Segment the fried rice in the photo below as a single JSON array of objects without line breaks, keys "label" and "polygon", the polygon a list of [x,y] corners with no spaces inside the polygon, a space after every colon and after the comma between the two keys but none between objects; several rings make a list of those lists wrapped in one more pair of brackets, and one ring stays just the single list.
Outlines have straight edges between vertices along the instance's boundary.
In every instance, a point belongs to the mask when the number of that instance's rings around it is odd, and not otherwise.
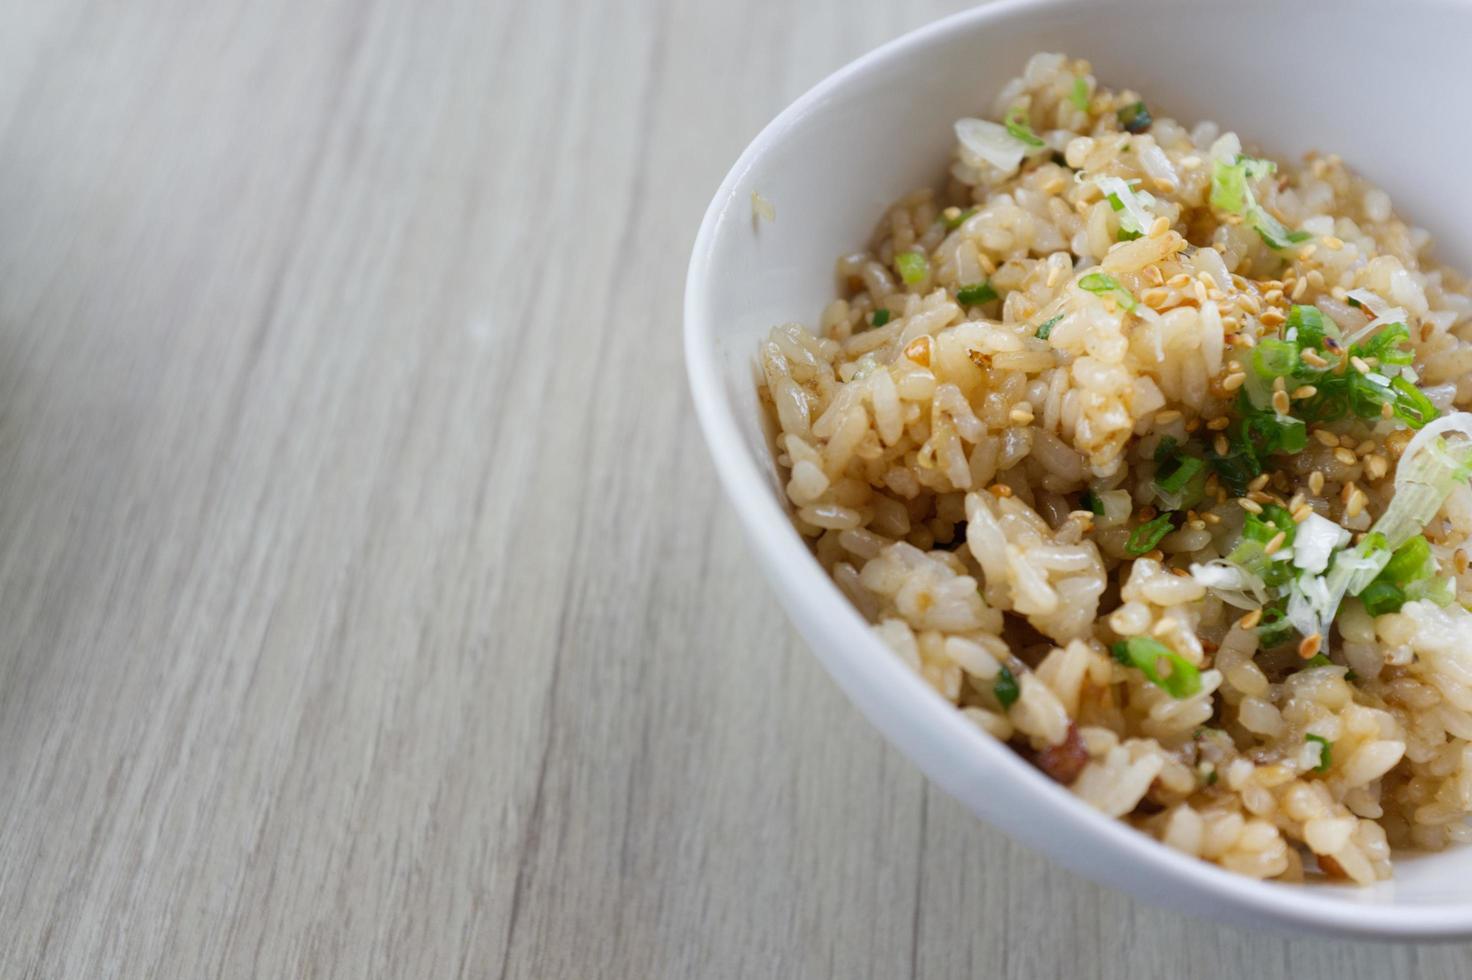
[{"label": "fried rice", "polygon": [[1087,62],[1040,53],[997,95],[991,119],[959,119],[949,173],[891,206],[868,243],[836,260],[838,293],[813,331],[794,323],[776,327],[760,348],[763,402],[776,426],[776,456],[796,524],[822,564],[887,645],[979,728],[1010,745],[1091,805],[1182,851],[1256,878],[1374,881],[1390,877],[1392,848],[1440,849],[1472,836],[1472,587],[1467,544],[1472,528],[1472,370],[1472,300],[1462,279],[1430,258],[1428,234],[1397,217],[1387,196],[1330,155],[1311,154],[1297,167],[1245,153],[1237,135],[1165,118],[1139,93],[1101,88]]}]

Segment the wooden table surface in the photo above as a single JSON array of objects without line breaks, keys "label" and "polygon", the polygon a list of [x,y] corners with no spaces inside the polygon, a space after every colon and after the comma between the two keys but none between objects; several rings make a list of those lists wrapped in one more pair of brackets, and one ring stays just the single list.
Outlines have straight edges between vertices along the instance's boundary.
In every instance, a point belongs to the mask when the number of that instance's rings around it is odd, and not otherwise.
[{"label": "wooden table surface", "polygon": [[0,860],[0,977],[1098,977],[1468,977],[1472,946],[1389,947],[1256,936],[1159,911],[1064,873],[979,823],[927,783],[856,715],[796,639],[747,555],[713,477],[686,395],[679,335],[683,271],[703,205],[742,146],[781,106],[845,60],[957,5],[847,0],[811,4],[461,0],[40,0],[0,5]]}]

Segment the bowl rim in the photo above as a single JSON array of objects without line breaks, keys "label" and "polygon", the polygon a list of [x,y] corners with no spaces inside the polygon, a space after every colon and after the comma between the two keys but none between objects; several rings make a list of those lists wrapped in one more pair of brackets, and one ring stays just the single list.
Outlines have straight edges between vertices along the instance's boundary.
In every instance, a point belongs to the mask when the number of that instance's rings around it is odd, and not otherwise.
[{"label": "bowl rim", "polygon": [[[1030,765],[1011,749],[966,721],[961,713],[890,652],[811,554],[775,497],[760,464],[746,445],[732,403],[727,399],[706,283],[712,278],[715,248],[724,228],[741,219],[737,189],[758,162],[851,81],[883,65],[912,56],[960,30],[976,32],[991,23],[1047,9],[1074,6],[1080,0],[997,0],[920,26],[849,61],[808,89],[759,131],[726,174],[703,216],[687,268],[683,333],[687,377],[697,418],[726,496],[734,508],[750,545],[765,558],[764,569],[785,603],[828,625],[832,661],[818,657],[835,680],[844,671],[855,684],[887,688],[891,708],[953,754],[959,770],[977,767],[967,759],[984,760],[1008,795],[1049,811],[1078,847],[1116,848],[1146,875],[1171,880],[1243,918],[1273,917],[1281,926],[1335,935],[1385,939],[1458,939],[1472,935],[1472,901],[1401,904],[1363,899],[1359,886],[1303,885],[1253,879],[1177,851],[1117,819],[1104,815]],[[1104,880],[1107,886],[1132,892],[1120,882]]]}]

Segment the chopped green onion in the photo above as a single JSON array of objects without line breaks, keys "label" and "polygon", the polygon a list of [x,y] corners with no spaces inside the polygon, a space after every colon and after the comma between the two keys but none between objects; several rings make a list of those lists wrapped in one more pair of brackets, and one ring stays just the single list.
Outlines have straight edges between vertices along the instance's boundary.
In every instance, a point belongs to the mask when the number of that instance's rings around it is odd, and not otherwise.
[{"label": "chopped green onion", "polygon": [[1141,134],[1148,130],[1154,121],[1146,105],[1143,101],[1137,101],[1118,110],[1117,118],[1122,128],[1127,132],[1134,134]]},{"label": "chopped green onion", "polygon": [[1007,666],[1002,665],[993,686],[993,692],[1002,706],[1004,710],[1010,708],[1018,699],[1020,695],[1020,689],[1018,681]]},{"label": "chopped green onion", "polygon": [[1027,146],[1035,149],[1045,147],[1044,141],[1035,134],[1028,121],[1026,109],[1020,105],[1014,105],[1008,112],[1004,118],[1004,124],[1008,133]]},{"label": "chopped green onion", "polygon": [[1197,694],[1202,689],[1199,669],[1183,657],[1154,638],[1147,636],[1135,636],[1111,645],[1111,654],[1121,664],[1139,669],[1150,682],[1163,689],[1172,697],[1178,700]]},{"label": "chopped green onion", "polygon": [[1156,485],[1168,493],[1179,493],[1196,475],[1204,470],[1206,465],[1205,461],[1199,458],[1191,456],[1184,456],[1179,459],[1179,465],[1167,476],[1163,478],[1157,478]]},{"label": "chopped green onion", "polygon": [[1038,327],[1035,335],[1038,339],[1047,340],[1049,337],[1054,326],[1063,318],[1063,314],[1058,314],[1046,321]]},{"label": "chopped green onion", "polygon": [[1270,161],[1256,159],[1239,154],[1234,162],[1214,161],[1209,203],[1217,209],[1242,216],[1249,225],[1254,228],[1267,244],[1274,249],[1282,249],[1314,237],[1308,232],[1288,230],[1258,203],[1249,182],[1271,175],[1276,168]]},{"label": "chopped green onion", "polygon": [[891,312],[886,308],[878,308],[873,313],[871,319],[871,326],[878,327],[887,324],[891,318]]},{"label": "chopped green onion", "polygon": [[1133,310],[1137,304],[1133,295],[1120,284],[1114,277],[1102,272],[1095,272],[1083,276],[1078,282],[1079,287],[1087,291],[1101,295],[1111,295],[1121,307],[1127,311]]},{"label": "chopped green onion", "polygon": [[1305,735],[1305,741],[1319,743],[1319,761],[1312,771],[1318,773],[1324,773],[1328,771],[1332,763],[1332,750],[1333,742],[1325,737],[1310,733]]},{"label": "chopped green onion", "polygon": [[977,208],[971,207],[958,212],[954,217],[947,217],[942,214],[942,220],[947,231],[953,231],[960,227],[964,222],[976,213]]},{"label": "chopped green onion", "polygon": [[1098,496],[1090,490],[1084,492],[1080,498],[1080,508],[1089,510],[1097,516],[1103,516],[1105,513],[1104,505]]},{"label": "chopped green onion", "polygon": [[903,281],[908,285],[913,285],[923,282],[930,274],[929,262],[921,252],[907,251],[896,255],[894,261]]},{"label": "chopped green onion", "polygon": [[1332,666],[1332,662],[1323,652],[1315,655],[1303,663],[1303,669],[1317,668],[1327,666]]},{"label": "chopped green onion", "polygon": [[1172,529],[1171,513],[1167,512],[1137,526],[1126,541],[1125,552],[1132,557],[1139,557],[1153,550],[1158,544]]},{"label": "chopped green onion", "polygon": [[1264,649],[1270,649],[1281,645],[1291,637],[1293,628],[1287,617],[1284,606],[1281,601],[1272,605],[1263,607],[1263,615],[1256,629],[1260,646]]},{"label": "chopped green onion", "polygon": [[977,305],[997,298],[998,294],[988,281],[980,282],[960,287],[957,292],[957,300],[964,306]]},{"label": "chopped green onion", "polygon": [[1405,593],[1393,583],[1376,579],[1359,594],[1367,613],[1373,617],[1397,611],[1403,606],[1406,600]]},{"label": "chopped green onion", "polygon": [[1082,77],[1075,77],[1072,86],[1069,98],[1073,105],[1081,112],[1086,112],[1088,109],[1090,93],[1086,79]]},{"label": "chopped green onion", "polygon": [[1316,307],[1308,305],[1294,305],[1291,309],[1284,327],[1284,336],[1287,340],[1296,342],[1302,348],[1322,348],[1327,336],[1339,337],[1339,329],[1332,320],[1327,320]]}]

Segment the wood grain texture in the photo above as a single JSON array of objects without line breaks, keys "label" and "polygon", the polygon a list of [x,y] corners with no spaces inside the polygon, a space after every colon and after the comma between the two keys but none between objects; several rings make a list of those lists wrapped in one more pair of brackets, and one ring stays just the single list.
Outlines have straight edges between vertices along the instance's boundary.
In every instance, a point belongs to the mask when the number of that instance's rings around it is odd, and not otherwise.
[{"label": "wood grain texture", "polygon": [[855,715],[795,639],[746,554],[711,474],[685,391],[678,334],[684,264],[704,203],[745,141],[788,100],[852,56],[957,4],[829,0],[814,4],[437,0],[58,1],[0,5],[0,796],[0,977],[1240,977],[1467,977],[1472,949],[1281,941],[1183,919],[1078,880],[1013,845],[934,790]]}]

